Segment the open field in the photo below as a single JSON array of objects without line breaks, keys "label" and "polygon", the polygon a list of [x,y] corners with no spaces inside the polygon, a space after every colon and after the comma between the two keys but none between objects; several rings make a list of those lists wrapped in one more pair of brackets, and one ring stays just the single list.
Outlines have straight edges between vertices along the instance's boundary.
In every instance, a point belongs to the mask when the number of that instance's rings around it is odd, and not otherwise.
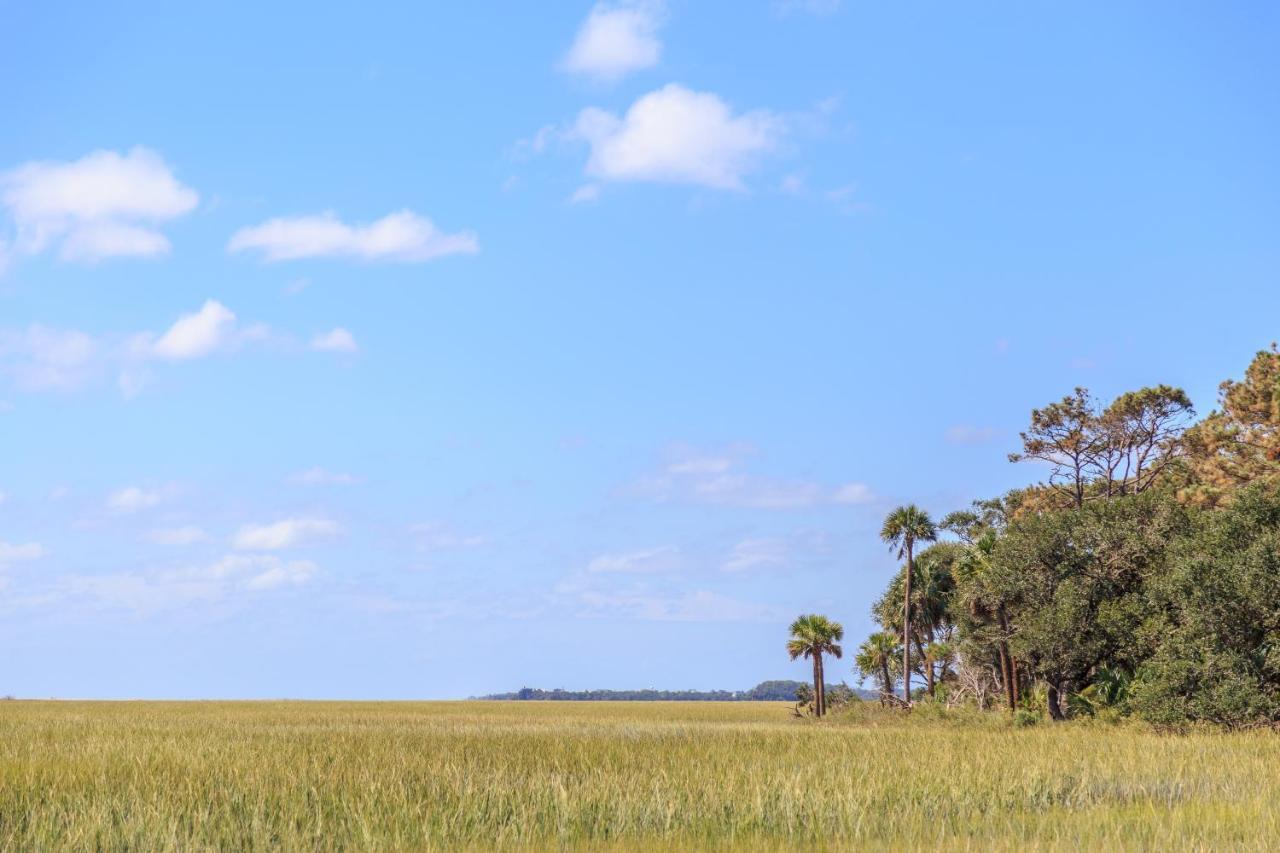
[{"label": "open field", "polygon": [[1280,837],[1280,736],[1260,733],[1166,736],[1130,728],[1073,724],[1014,730],[995,720],[913,718],[909,723],[869,708],[819,724],[791,719],[786,705],[757,703],[101,703],[0,702],[0,848],[446,848],[529,844],[542,847],[661,846],[843,847],[1054,848],[1268,848]]}]

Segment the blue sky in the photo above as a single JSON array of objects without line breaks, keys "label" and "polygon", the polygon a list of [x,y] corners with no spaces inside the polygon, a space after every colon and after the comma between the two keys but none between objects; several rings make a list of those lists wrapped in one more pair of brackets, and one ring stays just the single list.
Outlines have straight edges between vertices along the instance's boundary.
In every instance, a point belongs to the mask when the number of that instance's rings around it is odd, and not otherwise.
[{"label": "blue sky", "polygon": [[1004,461],[1031,409],[1084,384],[1103,397],[1158,381],[1184,386],[1205,413],[1218,386],[1279,334],[1280,123],[1275,96],[1280,13],[1272,4],[902,4],[670,1],[665,3],[447,4],[0,4],[0,267],[0,595],[1,691],[26,696],[454,698],[523,686],[744,688],[766,678],[807,677],[782,651],[789,618],[816,609],[844,622],[851,646],[871,629],[868,608],[895,566],[874,533],[888,508],[912,500],[940,515],[1038,476]]}]

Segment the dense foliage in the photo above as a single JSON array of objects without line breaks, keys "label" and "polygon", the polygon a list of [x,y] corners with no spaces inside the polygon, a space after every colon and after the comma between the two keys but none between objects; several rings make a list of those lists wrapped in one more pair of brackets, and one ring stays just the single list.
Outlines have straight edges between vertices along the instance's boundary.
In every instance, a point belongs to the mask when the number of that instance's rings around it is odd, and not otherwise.
[{"label": "dense foliage", "polygon": [[[895,686],[918,674],[926,685],[909,699],[969,703],[1060,720],[1076,715],[1134,715],[1164,726],[1203,721],[1232,727],[1280,724],[1280,354],[1274,349],[1258,353],[1242,380],[1223,383],[1220,408],[1195,424],[1190,402],[1182,390],[1163,385],[1127,393],[1103,408],[1082,388],[1035,412],[1012,461],[1035,460],[1047,466],[1047,480],[950,514],[938,525],[951,536],[911,555],[871,610],[882,628],[863,643],[855,658],[857,669],[889,703]],[[918,530],[928,530],[928,517],[914,519]],[[887,531],[903,511],[899,508],[886,523]]]}]

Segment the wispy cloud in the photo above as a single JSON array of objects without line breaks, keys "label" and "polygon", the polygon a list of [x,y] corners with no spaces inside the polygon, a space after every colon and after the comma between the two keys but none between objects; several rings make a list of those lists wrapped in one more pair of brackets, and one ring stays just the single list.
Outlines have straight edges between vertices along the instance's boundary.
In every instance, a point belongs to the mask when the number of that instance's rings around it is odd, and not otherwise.
[{"label": "wispy cloud", "polygon": [[110,512],[118,514],[131,514],[157,506],[164,498],[164,493],[157,489],[146,489],[135,486],[121,488],[109,494],[105,502],[105,506]]},{"label": "wispy cloud", "polygon": [[833,503],[857,504],[873,502],[874,496],[869,487],[859,482],[833,486],[810,480],[778,478],[754,474],[746,470],[746,459],[751,449],[737,445],[718,451],[706,452],[683,446],[673,448],[671,460],[658,471],[642,478],[634,487],[634,491],[660,501],[682,501],[761,509],[793,509]]},{"label": "wispy cloud", "polygon": [[313,337],[310,343],[310,348],[317,351],[328,352],[355,353],[360,349],[353,335],[346,329],[338,327],[328,332],[319,334]]},{"label": "wispy cloud", "polygon": [[592,559],[587,566],[587,571],[591,573],[620,573],[624,574],[666,572],[676,569],[681,563],[680,550],[672,546],[665,546],[643,550],[617,553],[602,554]]},{"label": "wispy cloud", "polygon": [[390,214],[368,224],[348,225],[331,212],[307,216],[272,219],[258,225],[241,229],[232,236],[227,249],[232,252],[257,251],[269,262],[315,258],[344,258],[371,261],[418,263],[457,254],[473,254],[479,251],[478,237],[472,231],[449,233],[440,230],[432,220],[406,209]]},{"label": "wispy cloud", "polygon": [[772,568],[786,565],[789,555],[789,549],[786,541],[779,538],[757,538],[743,540],[734,545],[728,557],[722,565],[723,570],[729,572],[740,572],[763,568]]},{"label": "wispy cloud", "polygon": [[121,572],[96,575],[74,575],[58,578],[44,588],[26,598],[30,604],[65,608],[80,607],[102,610],[124,610],[142,616],[200,605],[206,605],[309,583],[319,573],[316,564],[303,560],[285,560],[274,555],[227,555],[208,565],[166,570]]},{"label": "wispy cloud", "polygon": [[304,486],[352,486],[361,482],[360,478],[351,474],[331,471],[319,466],[315,466],[292,475],[289,479],[290,484]]},{"label": "wispy cloud", "polygon": [[266,524],[247,525],[239,530],[233,540],[234,547],[240,550],[277,550],[297,546],[316,539],[337,534],[341,529],[338,524],[330,520],[315,518],[292,518]]}]

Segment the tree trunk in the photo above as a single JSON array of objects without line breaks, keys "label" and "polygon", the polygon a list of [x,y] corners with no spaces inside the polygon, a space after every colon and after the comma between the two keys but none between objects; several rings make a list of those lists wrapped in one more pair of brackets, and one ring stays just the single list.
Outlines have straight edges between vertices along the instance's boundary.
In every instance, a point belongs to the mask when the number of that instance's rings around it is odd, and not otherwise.
[{"label": "tree trunk", "polygon": [[917,653],[921,661],[926,681],[927,692],[930,697],[935,697],[934,675],[932,662],[928,658],[923,644],[917,638]]},{"label": "tree trunk", "polygon": [[813,702],[814,714],[817,718],[821,716],[821,694],[820,690],[822,681],[822,673],[821,668],[820,655],[815,654],[813,658],[814,682]]},{"label": "tree trunk", "polygon": [[1015,708],[1022,695],[1021,675],[1020,674],[1016,657],[1010,652],[1010,666],[1014,691],[1014,700]]},{"label": "tree trunk", "polygon": [[1047,702],[1049,714],[1054,721],[1063,721],[1065,717],[1060,704],[1061,694],[1059,682],[1049,682],[1047,692]]},{"label": "tree trunk", "polygon": [[819,685],[819,701],[820,709],[819,716],[826,716],[825,683],[825,669],[820,653],[818,659]]},{"label": "tree trunk", "polygon": [[1016,708],[1016,688],[1014,683],[1015,675],[1011,663],[1007,643],[1002,639],[998,645],[1002,684],[1009,711],[1013,712]]},{"label": "tree trunk", "polygon": [[1017,680],[1016,665],[1008,647],[1007,638],[1009,633],[1007,616],[1003,604],[998,611],[1002,635],[999,646],[1002,673],[1009,710],[1012,714],[1016,710],[1017,700]]},{"label": "tree trunk", "polygon": [[905,705],[910,708],[910,684],[911,678],[910,655],[911,629],[911,587],[913,572],[913,543],[909,538],[906,543],[906,548],[908,561],[905,579],[903,645],[903,661],[904,679],[903,688]]},{"label": "tree trunk", "polygon": [[887,704],[886,696],[892,693],[892,686],[888,663],[888,656],[886,655],[881,658],[881,676],[883,682],[881,700],[882,707]]}]

